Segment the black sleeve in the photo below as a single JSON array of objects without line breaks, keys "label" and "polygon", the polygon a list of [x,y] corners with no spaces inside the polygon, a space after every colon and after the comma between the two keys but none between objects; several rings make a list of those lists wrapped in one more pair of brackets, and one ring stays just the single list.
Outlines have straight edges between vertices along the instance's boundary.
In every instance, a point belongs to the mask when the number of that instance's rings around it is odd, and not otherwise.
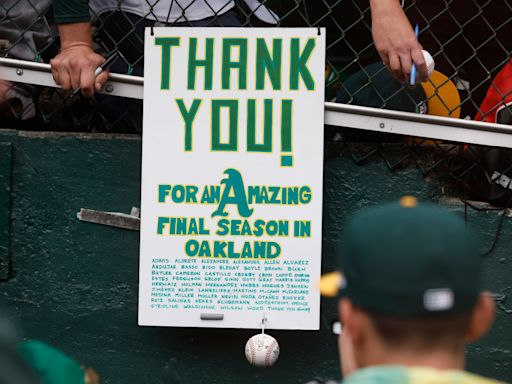
[{"label": "black sleeve", "polygon": [[54,19],[57,24],[62,24],[82,22],[89,21],[90,19],[88,0],[54,0]]}]

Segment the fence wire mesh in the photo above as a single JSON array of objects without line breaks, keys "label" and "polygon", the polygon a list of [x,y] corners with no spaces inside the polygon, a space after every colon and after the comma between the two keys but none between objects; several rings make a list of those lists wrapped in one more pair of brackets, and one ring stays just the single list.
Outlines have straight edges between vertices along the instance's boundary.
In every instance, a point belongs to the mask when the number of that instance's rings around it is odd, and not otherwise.
[{"label": "fence wire mesh", "polygon": [[[413,89],[395,81],[383,65],[373,43],[371,12],[368,0],[148,0],[144,2],[129,0],[89,0],[95,51],[105,56],[118,51],[119,57],[110,71],[141,76],[143,72],[143,29],[148,26],[172,25],[186,27],[209,26],[276,27],[327,27],[326,100],[344,103],[422,113],[431,113],[460,118],[467,118],[510,123],[512,119],[508,106],[512,89],[512,70],[508,71],[512,42],[512,4],[507,0],[404,0],[403,8],[412,25],[419,24],[419,42],[434,58],[440,77]],[[510,150],[428,140],[415,138],[363,133],[356,130],[334,128],[326,132],[326,151],[331,154],[347,151],[358,164],[374,156],[381,156],[392,171],[413,163],[427,176],[440,171],[458,181],[459,194],[504,206],[509,206],[510,180],[507,175],[512,167],[512,158]],[[60,89],[40,87],[0,80],[0,127],[35,130],[126,133],[141,132],[141,101],[98,95],[93,98],[74,96]],[[54,10],[64,1],[36,0],[3,0],[0,4],[0,56],[48,63],[59,51],[59,37]],[[403,150],[389,152],[381,142],[398,142]],[[73,11],[74,5],[85,1],[66,1],[66,9]],[[494,100],[483,107],[482,102],[491,92]],[[494,80],[500,71],[503,78],[499,84]],[[421,150],[428,155],[417,156]]]}]

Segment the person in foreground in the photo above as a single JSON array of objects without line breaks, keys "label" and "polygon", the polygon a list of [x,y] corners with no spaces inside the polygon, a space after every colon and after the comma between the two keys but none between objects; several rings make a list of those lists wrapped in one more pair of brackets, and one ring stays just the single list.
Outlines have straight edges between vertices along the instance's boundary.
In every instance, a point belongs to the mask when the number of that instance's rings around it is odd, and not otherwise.
[{"label": "person in foreground", "polygon": [[339,338],[340,360],[345,384],[365,383],[424,384],[490,384],[499,382],[465,372],[465,345],[485,335],[490,328],[495,315],[495,305],[491,295],[481,292],[481,264],[474,238],[466,228],[462,219],[436,206],[418,203],[414,197],[403,197],[400,202],[369,209],[355,216],[348,223],[344,232],[338,271],[323,276],[319,287],[324,296],[339,296],[339,315],[343,330]]}]

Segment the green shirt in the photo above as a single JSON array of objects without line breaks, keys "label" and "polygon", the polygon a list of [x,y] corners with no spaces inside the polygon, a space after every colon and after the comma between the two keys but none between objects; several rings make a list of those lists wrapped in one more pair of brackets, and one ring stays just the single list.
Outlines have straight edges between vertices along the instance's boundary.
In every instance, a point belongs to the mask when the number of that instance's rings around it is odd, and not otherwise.
[{"label": "green shirt", "polygon": [[81,366],[74,360],[60,351],[44,343],[35,341],[26,341],[18,345],[17,349],[22,358],[33,370],[38,376],[43,384],[85,384],[85,373]]},{"label": "green shirt", "polygon": [[54,18],[56,23],[59,24],[73,23],[82,22],[86,22],[90,20],[89,7],[89,0],[54,0]]},{"label": "green shirt", "polygon": [[421,367],[413,367],[411,368],[399,366],[374,366],[356,371],[348,376],[343,382],[343,384],[505,384],[500,382],[463,371],[453,370],[439,370],[431,368]]}]

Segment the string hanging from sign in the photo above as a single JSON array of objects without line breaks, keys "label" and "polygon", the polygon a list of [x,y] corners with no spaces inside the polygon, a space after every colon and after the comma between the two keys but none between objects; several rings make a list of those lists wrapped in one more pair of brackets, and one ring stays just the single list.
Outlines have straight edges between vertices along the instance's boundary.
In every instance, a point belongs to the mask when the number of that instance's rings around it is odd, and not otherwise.
[{"label": "string hanging from sign", "polygon": [[265,334],[265,330],[266,324],[268,320],[265,314],[264,313],[261,321],[262,334]]}]

